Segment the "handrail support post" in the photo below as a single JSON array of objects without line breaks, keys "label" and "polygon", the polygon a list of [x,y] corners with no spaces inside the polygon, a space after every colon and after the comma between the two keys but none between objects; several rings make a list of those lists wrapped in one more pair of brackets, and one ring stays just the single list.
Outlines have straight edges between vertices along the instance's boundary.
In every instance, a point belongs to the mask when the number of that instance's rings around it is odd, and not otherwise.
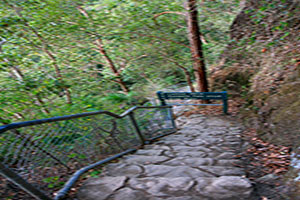
[{"label": "handrail support post", "polygon": [[228,98],[227,93],[225,90],[223,93],[223,111],[226,116],[228,113]]},{"label": "handrail support post", "polygon": [[145,145],[145,139],[142,134],[140,129],[134,116],[134,113],[132,112],[128,114],[130,115],[129,116],[133,125],[135,128],[137,134],[141,142],[142,146]]},{"label": "handrail support post", "polygon": [[159,92],[158,90],[157,95],[160,101],[161,106],[166,106],[167,105],[165,101],[165,100],[162,95],[164,94],[160,91]]},{"label": "handrail support post", "polygon": [[168,109],[168,113],[171,120],[172,125],[174,129],[177,129],[174,117],[173,109],[171,108],[166,108]]}]

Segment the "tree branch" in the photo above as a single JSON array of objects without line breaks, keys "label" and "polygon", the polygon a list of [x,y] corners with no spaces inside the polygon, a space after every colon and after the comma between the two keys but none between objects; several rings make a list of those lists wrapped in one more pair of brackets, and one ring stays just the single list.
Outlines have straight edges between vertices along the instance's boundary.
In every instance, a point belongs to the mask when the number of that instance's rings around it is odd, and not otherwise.
[{"label": "tree branch", "polygon": [[157,17],[167,14],[174,14],[186,16],[186,13],[184,12],[168,11],[164,11],[166,12],[159,13],[155,15],[154,15],[153,19],[156,20]]}]

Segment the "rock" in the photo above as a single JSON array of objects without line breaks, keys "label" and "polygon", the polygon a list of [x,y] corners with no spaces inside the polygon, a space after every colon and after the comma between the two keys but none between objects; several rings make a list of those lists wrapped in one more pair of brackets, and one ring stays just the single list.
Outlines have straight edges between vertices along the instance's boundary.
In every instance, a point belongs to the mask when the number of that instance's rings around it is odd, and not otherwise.
[{"label": "rock", "polygon": [[234,159],[235,154],[231,152],[225,152],[216,157],[216,159]]},{"label": "rock", "polygon": [[201,197],[198,195],[194,196],[181,196],[177,197],[163,198],[157,197],[151,198],[148,200],[210,200],[207,198]]},{"label": "rock", "polygon": [[197,168],[210,172],[218,176],[241,176],[245,175],[244,169],[236,167],[218,166],[198,166]]},{"label": "rock", "polygon": [[[171,145],[177,145],[179,141],[177,140],[159,140],[161,141],[157,141],[156,144],[169,145],[173,146]],[[190,141],[182,141],[181,139],[180,143],[185,144],[186,144]]]},{"label": "rock", "polygon": [[190,128],[184,128],[180,130],[179,129],[179,133],[189,136],[192,135],[196,136],[200,134],[201,132],[201,128],[200,130],[196,128],[192,128],[188,127]]},{"label": "rock", "polygon": [[277,175],[273,174],[268,174],[266,175],[256,179],[257,182],[264,183],[271,183],[278,179],[279,177]]},{"label": "rock", "polygon": [[[174,142],[183,141],[187,141],[191,140],[191,138],[183,135],[171,135],[166,139],[164,140],[170,141],[176,141]],[[163,140],[165,139],[161,139]]]},{"label": "rock", "polygon": [[187,157],[185,158],[192,157],[203,158],[207,156],[207,153],[203,152],[198,151],[200,152],[195,151],[197,152],[193,151],[192,152],[186,151],[188,152],[179,152],[176,154],[178,158],[179,157]]},{"label": "rock", "polygon": [[163,156],[151,156],[135,155],[132,155],[124,157],[124,162],[132,164],[155,164],[160,163],[169,159],[169,157]]},{"label": "rock", "polygon": [[194,158],[178,157],[163,163],[166,165],[177,166],[181,166],[181,165],[185,166],[196,167],[202,165],[213,165],[214,162],[215,164],[215,160],[211,158]]},{"label": "rock", "polygon": [[123,176],[119,176],[121,177],[104,177],[96,179],[90,179],[86,182],[84,184],[80,189],[78,192],[77,196],[79,200],[104,200],[109,196],[115,191],[120,188],[124,186],[127,177]]},{"label": "rock", "polygon": [[194,182],[191,178],[186,177],[170,178],[155,178],[151,177],[153,178],[137,178],[129,180],[129,183],[130,187],[141,190],[148,191],[146,192],[152,195],[150,196],[166,196],[171,195],[182,194],[186,192],[193,186]]},{"label": "rock", "polygon": [[208,132],[209,135],[214,136],[222,136],[226,135],[226,131],[222,130],[212,130]]},{"label": "rock", "polygon": [[196,185],[196,189],[199,193],[211,198],[216,199],[233,200],[248,199],[252,191],[252,186],[248,179],[243,178],[238,176],[224,176],[214,179],[209,185],[203,183],[203,179],[200,178],[196,180],[202,184],[200,184]]},{"label": "rock", "polygon": [[145,155],[150,156],[148,155],[153,156],[159,156],[161,155],[163,150],[150,150],[152,149],[145,150],[141,149],[139,150],[134,154],[139,155]]},{"label": "rock", "polygon": [[116,200],[143,200],[147,199],[146,194],[140,191],[131,189],[129,188],[125,188],[118,190],[116,193],[111,199]]},{"label": "rock", "polygon": [[206,142],[208,141],[202,140],[196,140],[198,141],[193,140],[193,141],[186,142],[186,145],[193,147],[197,147],[209,144]]},{"label": "rock", "polygon": [[179,116],[183,115],[185,111],[186,112],[190,110],[191,109],[185,106],[175,106],[174,105],[173,110],[174,115]]},{"label": "rock", "polygon": [[193,151],[195,152],[199,151],[202,152],[200,151],[204,152],[208,152],[212,151],[208,148],[203,147],[201,146],[197,147],[181,146],[173,146],[173,150],[175,151],[182,152],[186,152],[191,151],[189,152]]},{"label": "rock", "polygon": [[212,137],[208,136],[204,138],[204,140],[206,143],[207,144],[214,145],[222,142],[224,140],[222,138]]},{"label": "rock", "polygon": [[223,120],[219,118],[215,117],[211,117],[207,119],[206,118],[206,122],[208,126],[213,127],[217,126],[222,127],[230,127],[232,125],[231,122]]},{"label": "rock", "polygon": [[130,165],[117,163],[115,164],[110,164],[106,166],[104,171],[106,175],[111,176],[120,176],[135,177],[139,176],[142,172],[143,171],[141,167],[136,165]]},{"label": "rock", "polygon": [[[162,138],[154,144],[146,145],[135,153],[122,158],[119,163],[109,164],[104,168],[103,176],[117,176],[115,177],[105,177],[101,179],[94,179],[94,183],[86,184],[80,189],[80,200],[96,200],[100,199],[115,200],[197,200],[209,200],[213,199],[218,200],[235,200],[248,199],[252,190],[250,182],[246,179],[241,177],[245,175],[244,169],[236,166],[242,164],[241,160],[234,157],[241,147],[241,139],[229,131],[230,127],[234,124],[219,118],[214,118],[204,119],[200,116],[201,119],[197,119],[198,115],[193,115],[188,118],[192,121],[188,126],[175,134]],[[206,126],[207,123],[217,126]],[[232,131],[238,131],[233,128]]]},{"label": "rock", "polygon": [[225,160],[218,160],[217,163],[218,166],[242,166],[243,164],[244,163],[240,160],[234,159],[227,159]]},{"label": "rock", "polygon": [[170,147],[169,147],[165,145],[161,145],[154,144],[150,145],[147,145],[143,148],[146,150],[150,150],[148,149],[153,150],[170,150]]},{"label": "rock", "polygon": [[190,177],[194,178],[201,177],[212,177],[212,175],[206,172],[201,171],[197,169],[192,168],[188,166],[177,166],[157,165],[148,165],[146,166],[145,167],[145,176],[152,177],[150,176],[157,177],[171,177],[169,178],[176,177]]}]

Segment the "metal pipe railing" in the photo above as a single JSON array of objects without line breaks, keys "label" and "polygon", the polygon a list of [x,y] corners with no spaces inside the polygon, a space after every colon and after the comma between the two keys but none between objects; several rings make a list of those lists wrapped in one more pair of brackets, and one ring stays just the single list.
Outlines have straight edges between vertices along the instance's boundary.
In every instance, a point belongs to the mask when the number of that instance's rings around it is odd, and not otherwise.
[{"label": "metal pipe railing", "polygon": [[[8,139],[7,143],[14,141],[13,143],[9,144],[7,148],[0,148],[0,158],[1,162],[10,159],[1,159],[1,152],[10,150],[14,153],[6,156],[13,155],[12,159],[23,159],[18,157],[18,153],[25,143],[23,154],[27,154],[26,163],[31,163],[27,158],[40,159],[30,155],[47,156],[46,161],[47,162],[51,159],[57,162],[56,155],[60,158],[66,158],[71,159],[67,156],[73,156],[67,148],[70,146],[56,146],[54,145],[70,141],[62,138],[75,137],[79,130],[83,140],[95,140],[91,138],[91,134],[95,137],[100,137],[106,143],[107,137],[111,138],[109,145],[115,145],[120,147],[123,151],[114,155],[81,168],[72,175],[55,197],[55,200],[63,199],[71,188],[82,174],[93,168],[132,152],[136,151],[137,147],[125,150],[121,144],[118,137],[129,138],[134,136],[126,136],[126,133],[120,136],[120,131],[118,126],[122,126],[128,131],[128,126],[132,125],[136,136],[139,146],[146,144],[157,138],[170,134],[176,131],[176,126],[172,114],[172,106],[136,106],[131,108],[119,115],[106,111],[102,111],[90,112],[78,114],[41,119],[23,122],[19,122],[6,125],[0,126],[0,137]],[[11,169],[4,163],[0,163],[1,169],[0,174],[14,183],[37,199],[53,199],[28,182]],[[115,121],[110,122],[111,130],[105,130],[108,128],[98,126],[99,122],[95,121],[92,125],[96,123],[97,127],[93,127],[89,130],[90,123],[86,124],[82,124],[82,119],[89,120],[83,117],[91,117],[93,116],[106,116],[114,119],[123,120],[129,118],[129,125],[126,120],[119,124]],[[135,118],[135,112],[141,109],[146,109],[148,110],[155,109],[159,110],[159,113],[152,113]],[[144,129],[144,126],[153,121],[153,123],[169,121],[170,128],[161,128],[161,125],[155,124]],[[154,118],[162,115],[163,119],[149,120],[149,115]],[[153,130],[151,134],[144,131],[154,127],[158,130]],[[49,130],[52,126],[60,131],[51,130],[50,133],[43,133]],[[64,152],[70,153],[62,156],[60,148],[64,148]],[[47,123],[54,123],[52,122],[63,123],[49,126]],[[169,131],[163,134],[157,135],[158,132],[167,130]],[[104,118],[103,124],[112,121]],[[106,133],[106,137],[100,134],[99,131]],[[79,120],[79,122],[72,124],[73,120]],[[25,135],[23,129],[19,131],[20,128],[25,128]],[[42,137],[41,141],[35,139]],[[66,131],[66,135],[60,135]],[[36,165],[43,163],[39,161]],[[31,145],[30,149],[26,146]],[[17,148],[16,153],[13,149]],[[26,130],[30,132],[27,134]],[[55,154],[57,151],[59,154]]]},{"label": "metal pipe railing", "polygon": [[9,130],[15,129],[18,128],[25,127],[42,124],[46,123],[62,121],[66,120],[73,119],[90,116],[102,114],[105,114],[111,116],[115,118],[123,118],[128,115],[134,111],[138,109],[142,109],[144,108],[148,109],[159,108],[172,108],[172,106],[135,106],[131,108],[130,108],[120,115],[107,111],[103,111],[89,112],[78,114],[62,116],[49,118],[43,119],[34,120],[22,122],[13,123],[6,125],[4,125],[0,126],[0,134]]}]

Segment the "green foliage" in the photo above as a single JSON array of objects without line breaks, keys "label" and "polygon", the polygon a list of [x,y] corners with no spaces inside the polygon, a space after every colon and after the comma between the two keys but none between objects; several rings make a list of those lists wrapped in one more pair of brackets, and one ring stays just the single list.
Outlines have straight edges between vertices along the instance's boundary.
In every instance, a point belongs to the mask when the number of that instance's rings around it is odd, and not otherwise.
[{"label": "green foliage", "polygon": [[[173,14],[162,15],[154,20],[155,15],[166,11],[185,12],[182,0],[171,1],[167,0],[160,1],[112,0],[99,1],[59,0],[32,0],[28,1],[13,0],[1,2],[0,11],[0,92],[0,115],[2,123],[27,120],[88,111],[104,110],[119,111],[134,105],[145,103],[145,97],[159,88],[185,82],[184,73],[173,62],[165,59],[169,57],[192,72],[192,66],[189,45],[186,32],[185,16]],[[229,40],[228,33],[228,28],[238,9],[238,5],[235,0],[225,2],[213,1],[199,2],[199,18],[202,33],[206,41],[204,48],[207,64],[213,64],[217,59]],[[99,48],[94,41],[101,39],[106,52],[115,65],[119,75],[114,74],[107,63],[107,59],[99,52]],[[122,93],[117,79],[121,77],[131,91],[127,94]],[[72,104],[66,102],[67,98],[72,98]]]},{"label": "green foliage", "polygon": [[98,178],[99,176],[102,172],[102,170],[94,170],[90,172],[88,176],[95,178]]},{"label": "green foliage", "polygon": [[43,182],[48,184],[48,188],[56,188],[61,186],[65,183],[62,181],[60,181],[60,177],[58,176],[51,176],[53,177],[48,177],[43,179]]}]

